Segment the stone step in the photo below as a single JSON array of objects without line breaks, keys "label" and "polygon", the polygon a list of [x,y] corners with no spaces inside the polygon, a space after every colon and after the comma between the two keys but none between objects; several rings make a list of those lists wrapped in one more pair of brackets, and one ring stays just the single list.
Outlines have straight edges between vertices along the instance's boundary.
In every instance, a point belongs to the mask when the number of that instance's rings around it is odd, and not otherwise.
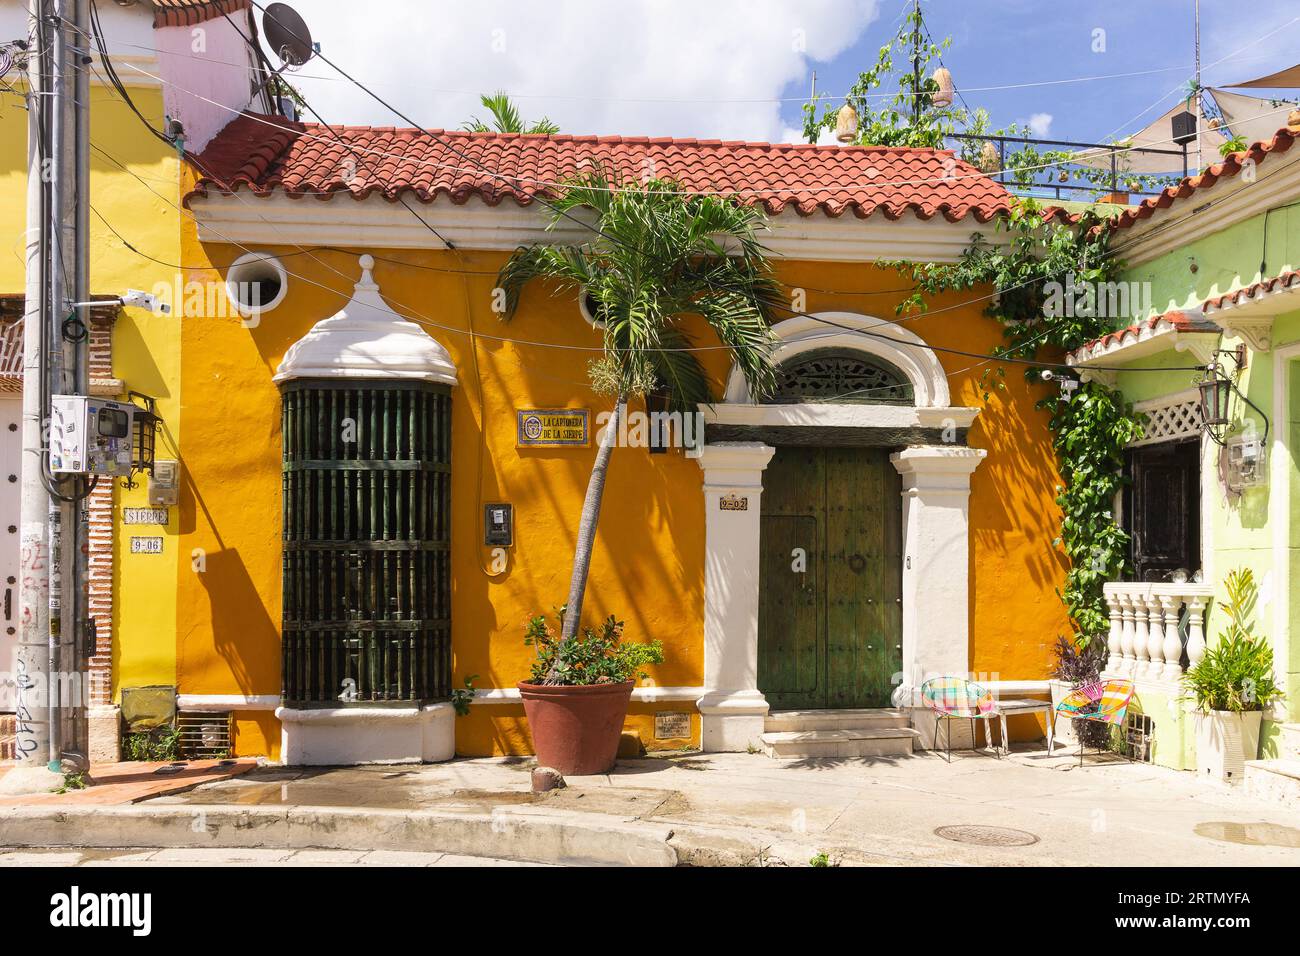
[{"label": "stone step", "polygon": [[14,714],[0,714],[0,762],[16,759],[16,723]]},{"label": "stone step", "polygon": [[1300,723],[1284,723],[1279,727],[1278,751],[1280,758],[1288,760],[1300,760]]},{"label": "stone step", "polygon": [[769,712],[764,722],[764,731],[773,733],[802,731],[903,728],[910,728],[910,716],[904,711],[882,708],[865,709],[825,710],[798,710]]},{"label": "stone step", "polygon": [[775,759],[867,757],[911,755],[917,732],[909,728],[887,727],[876,729],[842,729],[776,732],[766,732],[759,736],[765,753]]},{"label": "stone step", "polygon": [[1300,811],[1300,760],[1286,759],[1249,761],[1245,762],[1245,783],[1247,793],[1251,796]]}]

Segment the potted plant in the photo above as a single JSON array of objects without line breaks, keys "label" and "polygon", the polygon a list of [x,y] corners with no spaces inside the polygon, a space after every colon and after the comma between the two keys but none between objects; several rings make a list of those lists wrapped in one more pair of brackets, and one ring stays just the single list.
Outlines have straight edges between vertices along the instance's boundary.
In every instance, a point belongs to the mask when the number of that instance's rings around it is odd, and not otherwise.
[{"label": "potted plant", "polygon": [[1199,663],[1187,670],[1183,677],[1186,698],[1194,704],[1197,713],[1196,744],[1198,774],[1234,783],[1244,776],[1244,763],[1257,757],[1263,710],[1284,696],[1275,681],[1272,649],[1266,640],[1254,637],[1249,620],[1256,599],[1256,586],[1250,569],[1239,569],[1227,574],[1224,584],[1226,600],[1220,605],[1227,617],[1227,627]]},{"label": "potted plant", "polygon": [[[659,645],[622,645],[621,624],[611,619],[598,629],[578,631],[610,461],[630,399],[651,399],[669,413],[697,414],[699,406],[716,401],[720,386],[699,361],[697,334],[739,368],[754,395],[767,394],[774,382],[771,321],[785,298],[756,233],[766,227],[762,209],[724,196],[692,194],[671,180],[623,181],[617,173],[599,168],[565,184],[551,205],[553,228],[578,215],[595,217],[596,231],[590,241],[575,244],[541,243],[520,247],[502,267],[497,284],[505,291],[503,321],[515,316],[524,286],[538,279],[588,302],[604,348],[587,366],[591,390],[610,399],[614,408],[599,437],[578,525],[568,595],[560,620],[560,635],[541,646],[532,681],[520,683],[536,750],[544,763],[564,772],[562,758],[580,753],[575,737],[586,737],[585,721],[601,721],[600,739],[616,743],[636,669],[655,658],[645,650]],[[618,717],[612,737],[606,736],[605,711],[577,703],[604,698]],[[614,749],[587,765],[600,772],[612,764]],[[533,644],[544,634],[529,623]]]},{"label": "potted plant", "polygon": [[[1099,680],[1106,654],[1103,641],[1095,639],[1076,641],[1060,635],[1054,649],[1056,658],[1050,673],[1049,687],[1051,692],[1052,712],[1048,719],[1055,720],[1056,707],[1073,689]],[[1087,746],[1103,748],[1109,735],[1109,727],[1094,721],[1070,720],[1054,727],[1055,740],[1068,746],[1076,745],[1082,732]]]},{"label": "potted plant", "polygon": [[644,666],[664,662],[662,642],[627,643],[622,640],[624,624],[611,615],[597,628],[586,627],[571,637],[563,637],[564,609],[560,610],[558,635],[542,614],[529,620],[524,641],[537,651],[530,680],[518,683],[539,764],[552,768],[564,775],[604,774],[613,765],[635,677],[647,678]]}]

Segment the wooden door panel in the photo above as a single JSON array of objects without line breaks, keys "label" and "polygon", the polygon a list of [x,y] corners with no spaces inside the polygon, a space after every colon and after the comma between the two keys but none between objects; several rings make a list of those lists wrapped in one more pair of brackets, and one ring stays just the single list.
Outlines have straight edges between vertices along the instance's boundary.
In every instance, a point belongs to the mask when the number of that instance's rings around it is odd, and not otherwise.
[{"label": "wooden door panel", "polygon": [[896,474],[884,451],[856,448],[828,450],[826,481],[827,497],[827,632],[828,706],[842,708],[887,706],[893,676],[902,661],[896,622],[901,623],[896,583],[902,583],[897,563],[901,542],[891,536],[891,513],[900,510]]},{"label": "wooden door panel", "polygon": [[823,644],[820,638],[820,594],[817,555],[819,551],[817,520],[811,515],[768,515],[761,518],[759,683],[772,707],[801,709],[825,707]]},{"label": "wooden door panel", "polygon": [[1131,558],[1137,580],[1164,581],[1172,571],[1181,567],[1192,573],[1200,567],[1199,490],[1200,473],[1199,444],[1195,442],[1157,444],[1140,447],[1129,452],[1128,469],[1131,483],[1126,495],[1126,526],[1132,537]]}]

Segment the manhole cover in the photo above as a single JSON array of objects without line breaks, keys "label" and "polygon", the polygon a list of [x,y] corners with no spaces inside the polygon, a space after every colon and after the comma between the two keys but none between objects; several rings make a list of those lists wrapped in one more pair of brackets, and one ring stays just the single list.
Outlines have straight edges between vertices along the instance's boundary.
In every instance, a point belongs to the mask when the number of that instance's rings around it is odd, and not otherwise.
[{"label": "manhole cover", "polygon": [[1037,843],[1040,839],[1035,835],[1023,830],[993,826],[971,825],[954,825],[939,827],[934,830],[935,835],[951,841],[982,846],[1025,846]]}]

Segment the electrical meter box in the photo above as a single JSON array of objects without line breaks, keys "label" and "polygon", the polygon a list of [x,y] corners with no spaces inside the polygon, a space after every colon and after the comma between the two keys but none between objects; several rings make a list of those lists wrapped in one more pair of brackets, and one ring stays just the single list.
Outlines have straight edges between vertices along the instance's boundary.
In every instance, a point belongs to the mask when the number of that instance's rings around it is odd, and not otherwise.
[{"label": "electrical meter box", "polygon": [[174,460],[156,460],[148,484],[148,496],[150,504],[156,506],[173,506],[177,504],[179,499],[178,462]]},{"label": "electrical meter box", "polygon": [[51,400],[50,451],[50,470],[57,474],[80,474],[114,476],[129,476],[132,470],[133,450],[133,415],[136,405],[86,396],[54,395]]},{"label": "electrical meter box", "polygon": [[508,547],[513,545],[513,506],[508,503],[496,503],[485,505],[485,526],[484,545],[489,546],[504,546]]}]

